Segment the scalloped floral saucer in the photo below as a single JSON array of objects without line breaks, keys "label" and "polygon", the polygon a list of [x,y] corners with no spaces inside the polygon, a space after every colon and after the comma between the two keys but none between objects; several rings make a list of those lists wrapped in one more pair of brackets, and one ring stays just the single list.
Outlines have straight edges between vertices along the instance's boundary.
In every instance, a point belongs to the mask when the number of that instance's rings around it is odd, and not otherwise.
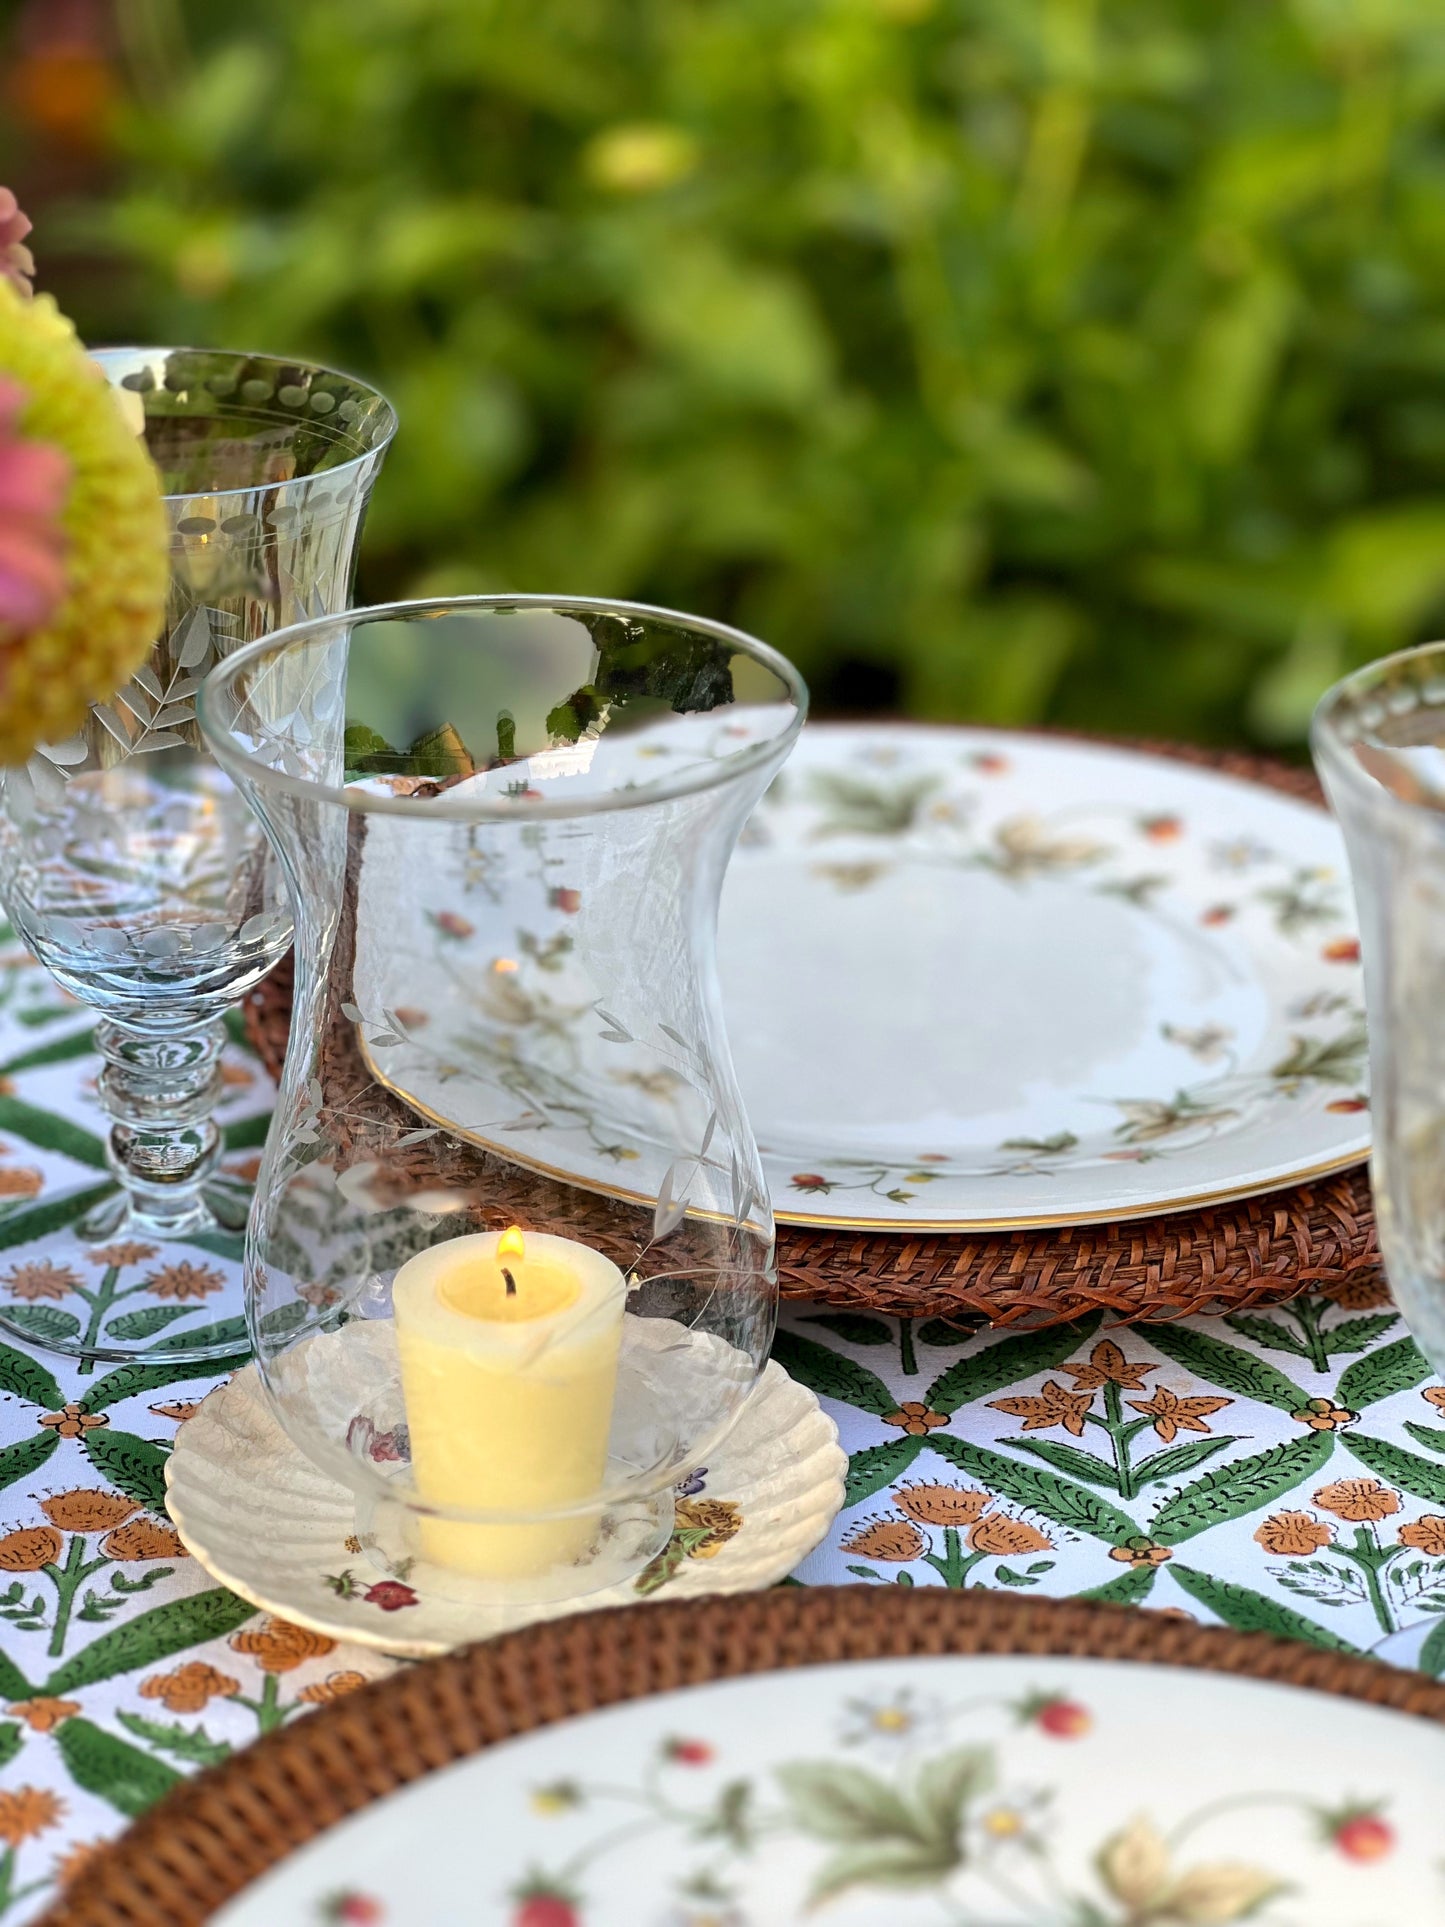
[{"label": "scalloped floral saucer", "polygon": [[1445,1733],[1437,1724],[1325,1693],[1182,1668],[1021,1655],[866,1660],[732,1679],[615,1706],[499,1744],[370,1805],[299,1850],[217,1913],[217,1927],[311,1927],[331,1919],[410,1927],[478,1921],[509,1927],[779,1927],[821,1919],[843,1927],[1231,1927],[1439,1927],[1445,1920],[1445,1877],[1439,1865],[1439,1790],[1445,1775]]},{"label": "scalloped floral saucer", "polygon": [[[835,1427],[812,1392],[770,1362],[737,1420],[709,1461],[677,1490],[674,1532],[666,1549],[636,1578],[574,1600],[527,1606],[472,1605],[428,1591],[424,1570],[391,1569],[358,1538],[355,1496],[312,1464],[276,1421],[253,1364],[213,1391],[181,1429],[166,1468],[168,1512],[188,1550],[215,1578],[257,1606],[310,1629],[416,1659],[540,1620],[607,1606],[760,1589],[784,1577],[820,1542],[842,1504],[846,1463]],[[373,1334],[365,1322],[342,1329],[362,1341]],[[376,1456],[396,1457],[378,1438]]]},{"label": "scalloped floral saucer", "polygon": [[[730,1039],[778,1217],[787,1222],[900,1231],[967,1231],[1117,1220],[1223,1202],[1345,1168],[1369,1154],[1366,1049],[1358,945],[1342,841],[1329,815],[1265,788],[1159,757],[1055,739],[958,728],[812,725],[746,828],[724,888],[719,951]],[[656,1196],[655,1146],[670,1143],[688,1060],[668,1039],[632,1038],[604,1022],[587,966],[594,917],[567,879],[565,847],[538,844],[535,896],[499,963],[485,871],[409,875],[379,847],[364,862],[357,981],[373,1073],[426,1116],[522,1162],[618,1195]],[[404,1011],[364,936],[402,916],[425,937],[408,961]]]}]

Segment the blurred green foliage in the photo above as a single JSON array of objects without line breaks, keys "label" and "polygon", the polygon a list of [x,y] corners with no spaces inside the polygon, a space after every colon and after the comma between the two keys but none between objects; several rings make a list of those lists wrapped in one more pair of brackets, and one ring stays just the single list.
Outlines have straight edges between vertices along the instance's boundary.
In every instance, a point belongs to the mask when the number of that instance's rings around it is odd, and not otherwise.
[{"label": "blurred green foliage", "polygon": [[1220,738],[1298,739],[1314,695],[1343,668],[1445,626],[1445,0],[247,0],[121,0],[136,103],[124,112],[119,192],[71,226],[139,263],[135,320],[157,336],[327,357],[384,385],[404,424],[373,506],[364,592],[518,589],[627,594],[733,619],[794,656],[826,702],[883,699],[922,716],[1065,722]]}]

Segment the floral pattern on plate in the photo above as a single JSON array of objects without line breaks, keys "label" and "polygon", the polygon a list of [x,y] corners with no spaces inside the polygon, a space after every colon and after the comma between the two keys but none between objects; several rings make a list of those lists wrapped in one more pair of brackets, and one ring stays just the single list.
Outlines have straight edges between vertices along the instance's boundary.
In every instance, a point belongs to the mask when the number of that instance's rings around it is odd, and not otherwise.
[{"label": "floral pattern on plate", "polygon": [[[396,1927],[471,1914],[517,1927],[780,1927],[826,1912],[840,1927],[987,1922],[987,1927],[1281,1927],[1365,1927],[1445,1921],[1445,1877],[1436,1865],[1433,1790],[1445,1765],[1445,1734],[1439,1727],[1324,1694],[1213,1674],[1106,1661],[997,1656],[861,1661],[718,1682],[563,1722],[437,1773],[321,1837],[221,1912],[226,1927],[364,1918]],[[1160,1775],[1160,1759],[1183,1754],[1190,1771]],[[336,1912],[343,1900],[371,1912]]]}]

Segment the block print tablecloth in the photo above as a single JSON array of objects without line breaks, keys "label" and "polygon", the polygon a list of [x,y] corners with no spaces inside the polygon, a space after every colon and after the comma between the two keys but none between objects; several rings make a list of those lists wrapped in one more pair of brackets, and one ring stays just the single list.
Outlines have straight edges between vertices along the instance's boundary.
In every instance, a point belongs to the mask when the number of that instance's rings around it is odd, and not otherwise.
[{"label": "block print tablecloth", "polygon": [[[1113,1600],[1385,1655],[1445,1673],[1445,1401],[1378,1282],[1357,1280],[1347,1291],[1227,1320],[1108,1330],[1094,1320],[1039,1334],[964,1336],[937,1319],[913,1322],[790,1306],[777,1354],[835,1415],[851,1462],[847,1505],[822,1546],[797,1569],[796,1583],[984,1586]],[[269,1619],[214,1584],[182,1550],[163,1513],[163,1463],[178,1428],[218,1376],[175,1365],[82,1369],[15,1341],[0,1353],[0,1917],[9,1926],[37,1914],[92,1848],[189,1772],[386,1669],[392,1662]],[[126,1319],[159,1342],[215,1318],[207,1303],[236,1264],[225,1245],[176,1253],[115,1246],[59,1262],[56,1235],[105,1183],[86,1021],[13,946],[0,963],[0,1299],[33,1333]],[[238,1042],[228,1055],[228,1164],[239,1183],[252,1175],[270,1090]],[[406,1612],[405,1587],[378,1588],[377,1619]],[[706,1554],[697,1520],[685,1546]]]}]

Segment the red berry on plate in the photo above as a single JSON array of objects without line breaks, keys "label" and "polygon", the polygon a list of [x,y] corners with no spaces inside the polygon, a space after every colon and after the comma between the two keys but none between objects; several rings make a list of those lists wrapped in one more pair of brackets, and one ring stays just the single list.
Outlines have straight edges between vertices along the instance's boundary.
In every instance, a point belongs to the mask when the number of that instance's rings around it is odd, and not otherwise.
[{"label": "red berry on plate", "polygon": [[1070,1740],[1084,1737],[1092,1728],[1092,1716],[1085,1707],[1065,1699],[1050,1699],[1039,1706],[1035,1714],[1036,1722],[1041,1731],[1054,1738]]},{"label": "red berry on plate", "polygon": [[694,1766],[708,1765],[714,1758],[713,1748],[705,1742],[693,1739],[670,1739],[665,1744],[665,1754],[670,1763]]},{"label": "red berry on plate", "polygon": [[580,1916],[571,1900],[560,1894],[536,1893],[522,1900],[513,1915],[512,1927],[580,1927]]},{"label": "red berry on plate", "polygon": [[1374,1862],[1386,1856],[1395,1844],[1394,1831],[1376,1812],[1356,1812],[1340,1821],[1332,1833],[1333,1843],[1346,1857],[1359,1862]]}]

